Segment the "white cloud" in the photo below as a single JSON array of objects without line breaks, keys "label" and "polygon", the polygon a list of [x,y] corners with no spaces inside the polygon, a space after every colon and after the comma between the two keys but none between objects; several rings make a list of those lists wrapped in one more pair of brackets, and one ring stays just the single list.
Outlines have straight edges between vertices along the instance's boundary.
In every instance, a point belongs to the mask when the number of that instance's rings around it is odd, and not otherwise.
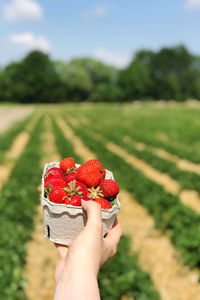
[{"label": "white cloud", "polygon": [[186,0],[185,3],[185,8],[188,10],[196,10],[200,9],[200,0]]},{"label": "white cloud", "polygon": [[33,0],[12,0],[11,2],[5,5],[4,10],[4,18],[8,21],[15,21],[34,20],[39,20],[42,18],[43,14],[40,4]]},{"label": "white cloud", "polygon": [[22,47],[26,50],[28,51],[35,50],[40,50],[44,52],[50,52],[51,48],[51,45],[47,39],[43,36],[35,36],[33,33],[29,32],[24,32],[26,33],[18,34],[12,34],[9,39],[11,43]]},{"label": "white cloud", "polygon": [[101,61],[106,64],[110,65],[114,65],[115,67],[122,68],[126,67],[130,62],[132,58],[132,56],[127,54],[118,53],[109,51],[103,48],[98,48],[94,50],[93,57]]},{"label": "white cloud", "polygon": [[108,7],[104,6],[97,6],[93,8],[93,9],[85,11],[84,14],[83,14],[86,19],[97,18],[97,17],[101,17],[105,16],[108,12]]}]

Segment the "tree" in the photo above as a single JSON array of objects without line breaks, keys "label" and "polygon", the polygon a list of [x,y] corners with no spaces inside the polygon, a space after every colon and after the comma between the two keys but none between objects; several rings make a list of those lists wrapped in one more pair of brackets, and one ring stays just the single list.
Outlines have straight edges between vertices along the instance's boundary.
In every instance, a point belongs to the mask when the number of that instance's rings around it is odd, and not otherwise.
[{"label": "tree", "polygon": [[61,82],[54,68],[54,66],[47,55],[39,51],[33,51],[22,61],[8,65],[5,69],[2,81],[4,91],[5,99],[13,101],[25,102],[49,102],[59,100],[61,99],[60,91],[62,87]]},{"label": "tree", "polygon": [[70,101],[82,101],[88,99],[90,92],[91,94],[92,86],[92,82],[88,72],[87,71],[84,67],[80,65],[76,65],[71,63],[67,64],[63,62],[59,61],[61,62],[55,62],[55,68],[57,73],[62,81],[64,87],[64,91],[66,98]]},{"label": "tree", "polygon": [[128,67],[120,72],[119,80],[119,84],[122,88],[124,92],[123,93],[123,98],[125,101],[129,100],[138,99],[142,99],[151,97],[152,93],[152,89],[151,68],[152,60],[154,56],[153,52],[143,50],[136,53],[135,57]]}]

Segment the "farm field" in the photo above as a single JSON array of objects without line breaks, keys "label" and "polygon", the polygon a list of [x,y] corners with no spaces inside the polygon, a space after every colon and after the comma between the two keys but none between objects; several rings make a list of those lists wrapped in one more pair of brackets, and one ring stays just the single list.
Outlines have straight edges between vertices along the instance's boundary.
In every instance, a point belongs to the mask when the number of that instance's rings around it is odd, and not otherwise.
[{"label": "farm field", "polygon": [[160,105],[147,103],[142,105],[87,104],[47,105],[34,106],[32,114],[24,115],[11,127],[2,131],[0,138],[0,235],[0,298],[4,300],[23,299],[49,300],[53,298],[54,286],[54,269],[59,257],[53,244],[43,238],[42,213],[40,205],[40,185],[42,169],[46,162],[57,160],[70,155],[81,163],[91,158],[98,158],[106,168],[112,170],[121,187],[120,198],[122,205],[119,217],[124,235],[120,242],[117,254],[99,273],[99,282],[102,299],[115,300],[159,300],[200,300],[200,106],[192,107],[181,104]]}]

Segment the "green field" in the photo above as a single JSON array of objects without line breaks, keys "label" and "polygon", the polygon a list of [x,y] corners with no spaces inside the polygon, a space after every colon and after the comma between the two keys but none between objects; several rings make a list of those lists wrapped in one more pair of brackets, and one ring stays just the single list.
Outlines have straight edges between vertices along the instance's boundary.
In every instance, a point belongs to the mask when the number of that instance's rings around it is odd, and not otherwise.
[{"label": "green field", "polygon": [[[119,105],[83,103],[79,104],[36,106],[34,114],[18,122],[0,136],[0,171],[4,168],[10,172],[7,180],[0,175],[0,281],[0,298],[4,300],[27,299],[24,289],[27,284],[23,276],[23,272],[26,262],[27,245],[34,230],[33,218],[36,213],[39,202],[38,186],[40,182],[42,169],[41,162],[45,155],[41,145],[42,141],[41,136],[44,131],[50,131],[54,138],[57,151],[61,157],[73,156],[77,162],[84,162],[84,156],[75,146],[76,140],[73,136],[78,137],[91,153],[92,151],[106,168],[113,171],[116,180],[119,184],[122,192],[127,192],[136,208],[138,203],[144,217],[134,214],[134,208],[127,213],[125,209],[120,220],[124,233],[120,243],[117,255],[101,270],[99,280],[102,299],[111,300],[123,299],[148,300],[166,299],[171,300],[187,299],[198,300],[200,289],[200,183],[200,106],[191,107],[186,105],[170,104],[129,104]],[[17,156],[11,156],[9,151],[22,131],[27,138],[25,146]],[[162,251],[166,251],[171,260],[167,269],[162,261],[157,260],[156,255]],[[153,222],[148,232],[145,226],[147,218]],[[177,299],[173,297],[173,282],[176,286]],[[52,127],[50,128],[44,124],[47,117]],[[178,264],[180,270],[175,274],[173,270]],[[192,273],[194,278],[192,290],[190,278]],[[145,256],[147,244],[149,248],[149,255]],[[161,243],[162,239],[166,239],[167,246]],[[184,281],[185,290],[181,291],[181,285]],[[129,228],[124,224],[130,220]],[[132,217],[135,223],[131,228]],[[126,204],[121,197],[122,206]],[[153,248],[158,245],[155,254]],[[71,137],[67,129],[72,131]],[[173,249],[171,254],[168,249]],[[160,267],[160,273],[156,272]],[[28,126],[31,121],[32,125]]]}]

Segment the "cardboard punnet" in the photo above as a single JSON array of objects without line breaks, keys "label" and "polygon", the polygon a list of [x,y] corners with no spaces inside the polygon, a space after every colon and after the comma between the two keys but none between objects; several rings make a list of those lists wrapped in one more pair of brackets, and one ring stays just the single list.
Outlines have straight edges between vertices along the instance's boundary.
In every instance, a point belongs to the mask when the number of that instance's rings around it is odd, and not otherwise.
[{"label": "cardboard punnet", "polygon": [[[42,180],[41,203],[43,207],[44,236],[53,242],[65,245],[71,245],[73,240],[83,229],[86,223],[87,219],[86,213],[83,211],[82,207],[63,204],[59,204],[51,202],[45,197],[44,190],[44,185],[45,175],[48,169],[55,167],[59,167],[59,162],[51,162],[46,164],[43,171]],[[103,236],[110,230],[114,222],[116,217],[119,213],[120,209],[120,203],[118,197],[116,197],[116,204],[110,209],[102,209]],[[114,179],[112,172],[106,169],[105,179]],[[80,164],[76,164],[76,168],[80,166]]]}]

